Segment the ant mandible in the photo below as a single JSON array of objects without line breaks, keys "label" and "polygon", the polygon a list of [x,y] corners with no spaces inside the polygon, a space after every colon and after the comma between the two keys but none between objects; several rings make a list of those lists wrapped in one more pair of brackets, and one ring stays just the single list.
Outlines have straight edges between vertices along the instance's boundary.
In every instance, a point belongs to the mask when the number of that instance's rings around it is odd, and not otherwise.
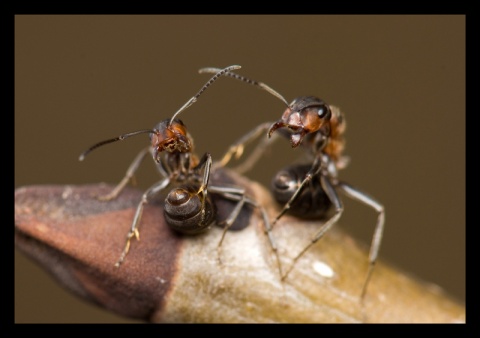
[{"label": "ant mandible", "polygon": [[[283,136],[290,139],[292,149],[301,145],[314,160],[308,165],[292,165],[280,171],[273,180],[272,188],[275,199],[284,206],[271,224],[272,228],[285,213],[290,210],[294,215],[306,218],[320,218],[325,216],[325,212],[333,205],[334,212],[313,236],[310,242],[293,260],[292,264],[282,278],[286,278],[300,257],[328,231],[340,218],[344,209],[342,201],[338,195],[337,190],[351,198],[373,208],[378,214],[369,254],[369,267],[362,287],[361,298],[363,299],[376,262],[384,229],[385,213],[383,205],[370,196],[338,178],[338,170],[343,169],[348,163],[348,159],[342,155],[344,144],[343,134],[345,129],[345,121],[344,116],[338,108],[327,104],[322,100],[313,96],[305,96],[297,97],[289,104],[282,95],[265,84],[228,71],[225,75],[261,88],[281,100],[287,106],[281,117],[277,122],[262,123],[232,145],[220,162],[223,166],[229,162],[232,156],[239,158],[247,144],[266,131],[269,139],[276,130]],[[243,171],[248,170],[259,157],[268,144],[264,141],[243,164]],[[210,73],[218,71],[218,68],[201,68],[198,73]]]},{"label": "ant mandible", "polygon": [[196,234],[208,229],[215,219],[217,215],[216,205],[212,200],[209,193],[217,195],[225,199],[236,202],[235,206],[229,216],[223,221],[217,223],[224,226],[223,232],[217,248],[220,263],[220,249],[227,230],[232,226],[245,204],[258,208],[262,213],[265,229],[272,248],[277,256],[276,245],[270,233],[270,224],[265,210],[256,202],[245,195],[245,189],[234,186],[209,186],[210,171],[212,164],[212,156],[206,152],[199,161],[193,151],[194,147],[192,138],[183,122],[175,117],[196,102],[198,98],[216,79],[232,70],[240,69],[235,65],[221,69],[201,88],[199,92],[184,104],[171,118],[163,120],[152,129],[141,130],[123,134],[117,137],[96,143],[80,155],[79,160],[83,160],[85,156],[95,149],[106,144],[124,140],[132,136],[145,133],[150,135],[151,144],[140,152],[129,167],[123,179],[109,194],[97,197],[101,200],[108,201],[116,198],[134,176],[142,161],[150,151],[157,168],[163,179],[154,184],[144,192],[138,205],[129,231],[127,235],[124,249],[115,266],[119,267],[124,261],[129,251],[132,237],[139,239],[139,226],[144,207],[150,199],[172,184],[178,185],[170,191],[165,199],[164,214],[166,222],[172,229],[185,234]]}]

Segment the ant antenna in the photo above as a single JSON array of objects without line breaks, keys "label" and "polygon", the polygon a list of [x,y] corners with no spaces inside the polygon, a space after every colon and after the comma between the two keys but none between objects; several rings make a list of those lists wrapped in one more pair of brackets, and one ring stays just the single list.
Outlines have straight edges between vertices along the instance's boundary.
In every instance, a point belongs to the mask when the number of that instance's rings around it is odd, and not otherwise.
[{"label": "ant antenna", "polygon": [[[221,76],[227,73],[231,70],[241,69],[241,66],[237,65],[233,65],[223,69],[219,69],[213,77],[201,88],[199,92],[183,105],[172,117],[169,122],[168,127],[170,127],[176,116],[191,105],[196,102],[199,96],[215,81]],[[150,129],[146,129],[125,134],[119,136],[115,138],[102,141],[92,146],[84,152],[79,156],[79,161],[83,161],[86,156],[92,151],[97,148],[103,145],[123,140],[131,136],[137,135],[143,133],[155,133],[158,131]]]},{"label": "ant antenna", "polygon": [[147,130],[141,130],[121,135],[115,138],[102,141],[92,146],[81,154],[79,157],[79,161],[83,161],[87,154],[88,154],[95,149],[106,144],[112,143],[117,141],[121,141],[131,136],[134,136],[143,133],[155,133],[158,131],[150,129],[145,129]]},{"label": "ant antenna", "polygon": [[[287,107],[290,107],[288,103],[283,96],[273,89],[264,83],[256,81],[234,73],[228,71],[225,75],[250,84],[259,87],[284,102]],[[221,69],[211,67],[208,67],[199,69],[199,74],[206,73],[215,73],[219,71]]]},{"label": "ant antenna", "polygon": [[175,117],[187,108],[197,101],[198,97],[215,81],[221,76],[224,75],[230,74],[229,71],[232,70],[240,69],[242,67],[238,65],[233,65],[222,69],[216,69],[215,74],[200,90],[200,91],[183,105],[172,117],[169,122],[168,127],[170,127]]}]

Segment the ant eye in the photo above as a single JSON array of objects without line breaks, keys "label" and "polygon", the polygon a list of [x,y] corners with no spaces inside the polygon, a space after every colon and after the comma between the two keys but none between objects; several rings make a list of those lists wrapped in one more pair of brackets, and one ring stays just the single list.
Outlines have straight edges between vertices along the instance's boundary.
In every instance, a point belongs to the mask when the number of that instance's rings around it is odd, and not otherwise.
[{"label": "ant eye", "polygon": [[327,115],[328,109],[326,106],[322,106],[318,108],[318,112],[317,113],[320,118],[324,118]]}]

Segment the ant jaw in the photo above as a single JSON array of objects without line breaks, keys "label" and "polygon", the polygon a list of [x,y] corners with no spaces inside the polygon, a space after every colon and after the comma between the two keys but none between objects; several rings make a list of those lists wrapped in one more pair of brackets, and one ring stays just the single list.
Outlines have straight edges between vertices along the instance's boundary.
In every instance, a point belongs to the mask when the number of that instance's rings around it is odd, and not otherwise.
[{"label": "ant jaw", "polygon": [[300,133],[304,132],[305,128],[302,118],[299,112],[293,112],[289,107],[284,113],[281,119],[274,123],[270,128],[268,132],[268,136],[270,137],[272,133],[276,130],[280,128],[287,128],[291,131],[295,133]]},{"label": "ant jaw", "polygon": [[154,148],[152,151],[152,156],[155,163],[158,164],[161,162],[160,155],[160,153],[162,152],[158,151],[158,148]]},{"label": "ant jaw", "polygon": [[[286,128],[290,133],[290,141],[292,148],[294,148],[301,144],[302,141],[304,137],[307,133],[304,128],[303,125],[295,124],[288,124],[281,120],[276,122],[269,128],[268,133],[268,137],[272,137],[271,136],[277,129]],[[282,133],[283,135],[288,137],[286,134]]]},{"label": "ant jaw", "polygon": [[292,148],[295,148],[302,143],[302,141],[306,133],[303,131],[299,133],[295,133],[291,134],[290,141]]},{"label": "ant jaw", "polygon": [[267,134],[270,139],[272,133],[274,132],[278,129],[286,126],[286,123],[282,121],[278,121],[273,124],[272,125],[269,129]]}]

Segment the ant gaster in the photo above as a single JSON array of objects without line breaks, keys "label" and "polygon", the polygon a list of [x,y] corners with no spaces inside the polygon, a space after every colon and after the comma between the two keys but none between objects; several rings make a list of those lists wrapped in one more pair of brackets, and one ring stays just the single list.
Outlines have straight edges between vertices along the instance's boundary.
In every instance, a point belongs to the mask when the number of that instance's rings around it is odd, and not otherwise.
[{"label": "ant gaster", "polygon": [[[369,254],[369,266],[361,293],[363,300],[378,255],[384,228],[385,213],[383,205],[370,196],[338,178],[338,170],[344,168],[348,162],[348,158],[342,155],[344,144],[343,134],[345,129],[345,118],[338,108],[327,104],[322,100],[313,96],[304,96],[296,98],[289,105],[283,96],[262,82],[255,81],[229,71],[225,75],[261,88],[281,100],[287,106],[281,117],[277,122],[262,123],[233,144],[222,159],[221,164],[226,165],[233,155],[238,158],[242,155],[245,145],[266,131],[269,139],[276,130],[283,136],[289,138],[292,148],[302,146],[312,158],[311,165],[293,165],[283,169],[276,175],[272,182],[272,191],[276,200],[284,206],[272,223],[272,228],[284,214],[288,211],[295,215],[306,218],[319,218],[324,217],[327,210],[333,205],[334,212],[313,236],[310,242],[293,260],[292,264],[282,278],[286,278],[300,257],[315,243],[322,238],[325,234],[340,218],[343,212],[343,204],[337,193],[338,190],[351,198],[373,208],[378,215]],[[244,171],[252,166],[266,147],[267,143],[263,142],[245,162],[243,167]],[[219,71],[215,68],[201,68],[199,73],[209,73]]]},{"label": "ant gaster", "polygon": [[255,207],[261,210],[266,232],[273,250],[277,254],[276,246],[270,233],[270,227],[267,214],[259,204],[245,195],[245,189],[233,186],[209,186],[210,171],[212,164],[211,154],[207,153],[199,160],[193,152],[194,147],[193,140],[182,121],[176,118],[177,115],[197,101],[198,97],[217,79],[229,71],[240,68],[240,66],[231,66],[220,70],[202,87],[200,91],[182,106],[171,118],[161,121],[155,128],[136,131],[97,143],[80,155],[79,160],[83,160],[87,154],[99,147],[109,143],[124,140],[129,137],[147,132],[150,136],[151,144],[140,152],[133,161],[120,183],[108,194],[104,196],[98,196],[100,200],[108,201],[117,197],[131,179],[147,153],[151,154],[158,170],[163,179],[154,184],[144,192],[138,205],[129,231],[126,237],[125,247],[115,266],[119,267],[124,261],[129,251],[132,237],[139,239],[139,226],[144,207],[151,199],[172,184],[177,185],[168,194],[165,200],[164,213],[166,222],[172,229],[185,234],[196,234],[207,230],[215,219],[217,212],[215,204],[210,197],[211,193],[236,203],[232,211],[226,219],[217,223],[224,226],[224,230],[217,248],[218,252],[218,259],[220,263],[220,248],[227,231],[235,221],[245,204]]}]

